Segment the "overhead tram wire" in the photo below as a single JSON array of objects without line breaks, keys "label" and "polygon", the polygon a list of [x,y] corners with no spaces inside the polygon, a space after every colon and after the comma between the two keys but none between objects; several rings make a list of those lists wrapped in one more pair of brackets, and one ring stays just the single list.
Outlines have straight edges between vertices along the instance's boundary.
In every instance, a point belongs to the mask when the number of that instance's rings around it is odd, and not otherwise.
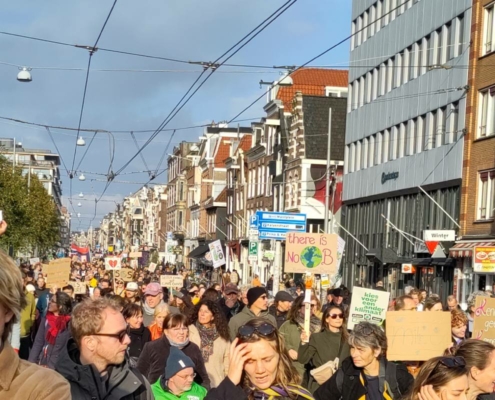
[{"label": "overhead tram wire", "polygon": [[[289,0],[280,7],[239,41],[225,52],[205,69],[179,102],[160,125],[158,129],[151,136],[148,140],[134,156],[116,172],[116,176],[125,169],[137,156],[142,150],[148,146],[151,142],[161,131],[190,100],[211,76],[223,63],[217,64],[221,58],[222,58],[246,40],[248,40],[229,57],[223,62],[225,62],[239,51],[252,40],[268,26],[284,13],[288,9],[298,1],[296,0]],[[212,69],[210,73],[182,105],[179,105],[192,89],[209,67]],[[261,27],[263,28],[257,32],[256,32]],[[252,34],[253,36],[249,38]]]}]

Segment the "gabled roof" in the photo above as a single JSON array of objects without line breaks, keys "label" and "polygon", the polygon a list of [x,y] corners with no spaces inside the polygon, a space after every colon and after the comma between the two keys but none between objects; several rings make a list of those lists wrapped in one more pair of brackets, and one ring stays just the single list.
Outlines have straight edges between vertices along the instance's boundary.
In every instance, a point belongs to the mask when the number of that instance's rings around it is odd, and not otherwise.
[{"label": "gabled roof", "polygon": [[239,150],[240,149],[241,149],[245,152],[252,148],[252,136],[251,134],[247,134],[243,136],[240,142],[235,149],[234,153],[237,154]]},{"label": "gabled roof", "polygon": [[280,86],[276,99],[283,100],[285,110],[290,112],[292,109],[292,103],[295,93],[299,91],[306,95],[325,96],[325,88],[329,86],[338,87],[348,87],[348,71],[346,70],[323,69],[315,68],[302,68],[290,74],[294,84],[290,86]]},{"label": "gabled roof", "polygon": [[225,203],[227,200],[227,191],[226,186],[220,193],[217,197],[214,202],[217,203],[217,202],[221,202]]},{"label": "gabled roof", "polygon": [[225,161],[230,155],[230,144],[226,143],[227,140],[228,142],[228,138],[220,138],[218,146],[216,152],[214,162],[214,167],[221,167],[225,165]]}]

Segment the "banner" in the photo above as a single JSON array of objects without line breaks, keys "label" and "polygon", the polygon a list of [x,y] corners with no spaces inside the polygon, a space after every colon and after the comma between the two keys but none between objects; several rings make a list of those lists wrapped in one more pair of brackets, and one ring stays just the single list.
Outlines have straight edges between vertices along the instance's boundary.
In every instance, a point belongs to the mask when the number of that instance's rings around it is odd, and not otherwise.
[{"label": "banner", "polygon": [[69,279],[70,272],[71,268],[71,258],[63,258],[61,259],[56,259],[49,262],[49,264],[42,264],[42,270],[44,274],[47,274],[47,282],[49,287],[56,286],[60,288],[66,285]]},{"label": "banner", "polygon": [[495,310],[495,299],[493,298],[481,296],[476,296],[473,331],[472,334],[472,338],[489,342],[490,343],[495,344],[495,324],[494,320]]},{"label": "banner", "polygon": [[285,265],[284,272],[304,273],[309,272],[317,274],[327,274],[332,275],[337,272],[338,260],[338,235],[334,234],[302,233],[296,232],[291,232],[286,235]]},{"label": "banner", "polygon": [[85,295],[87,292],[87,283],[85,282],[69,281],[68,284],[72,286],[74,289],[74,294],[81,294]]},{"label": "banner", "polygon": [[118,257],[109,257],[105,258],[105,270],[110,270],[112,271],[121,269],[121,259]]},{"label": "banner", "polygon": [[215,268],[217,268],[221,266],[226,264],[225,257],[223,251],[222,245],[220,240],[216,240],[216,241],[209,243],[209,247],[212,258],[213,266]]},{"label": "banner", "polygon": [[119,270],[114,270],[113,277],[116,281],[116,279],[120,279],[124,281],[125,282],[129,282],[133,281],[134,274],[134,270],[132,269],[126,268],[122,268]]},{"label": "banner", "polygon": [[30,265],[34,265],[40,262],[40,260],[37,256],[36,258],[30,258],[29,263],[30,261]]},{"label": "banner", "polygon": [[452,341],[451,332],[451,312],[422,312],[400,311],[389,311],[386,315],[386,334],[388,342],[387,360],[392,361],[424,361],[434,357],[441,356],[448,347],[450,347]]},{"label": "banner", "polygon": [[150,263],[150,265],[148,267],[148,271],[152,273],[154,273],[156,269],[157,265],[156,263]]},{"label": "banner", "polygon": [[184,280],[183,282],[183,277],[178,275],[161,275],[160,278],[160,285],[163,287],[167,287],[182,288],[183,286]]},{"label": "banner", "polygon": [[388,307],[390,293],[376,290],[359,287],[355,286],[353,289],[351,305],[350,304],[348,323],[347,328],[352,330],[357,323],[364,321],[378,325],[382,325],[385,319]]},{"label": "banner", "polygon": [[495,247],[475,247],[474,250],[473,262],[473,266],[474,272],[481,272],[485,273],[489,272],[490,273],[495,272]]}]

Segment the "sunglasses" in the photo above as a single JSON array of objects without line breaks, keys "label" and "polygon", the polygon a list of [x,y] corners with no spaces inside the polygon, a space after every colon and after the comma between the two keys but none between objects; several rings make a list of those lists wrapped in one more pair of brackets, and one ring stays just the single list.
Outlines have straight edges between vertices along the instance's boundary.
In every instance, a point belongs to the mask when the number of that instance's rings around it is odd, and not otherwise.
[{"label": "sunglasses", "polygon": [[248,325],[244,325],[239,328],[238,332],[238,336],[243,339],[247,338],[251,338],[254,334],[258,334],[265,337],[272,335],[275,332],[276,328],[272,325],[268,323],[264,323],[259,326],[255,327]]},{"label": "sunglasses", "polygon": [[96,333],[92,335],[95,336],[112,337],[118,339],[120,343],[124,343],[123,342],[125,339],[125,337],[130,335],[130,326],[127,326],[126,329],[120,332],[114,334],[106,333]]},{"label": "sunglasses", "polygon": [[328,315],[332,319],[338,319],[336,318],[342,319],[344,318],[344,314],[340,313],[333,313]]},{"label": "sunglasses", "polygon": [[459,356],[454,356],[452,357],[443,357],[438,360],[437,364],[430,372],[425,380],[425,382],[427,382],[437,369],[439,364],[441,364],[448,368],[462,368],[466,367],[466,364],[464,358]]}]

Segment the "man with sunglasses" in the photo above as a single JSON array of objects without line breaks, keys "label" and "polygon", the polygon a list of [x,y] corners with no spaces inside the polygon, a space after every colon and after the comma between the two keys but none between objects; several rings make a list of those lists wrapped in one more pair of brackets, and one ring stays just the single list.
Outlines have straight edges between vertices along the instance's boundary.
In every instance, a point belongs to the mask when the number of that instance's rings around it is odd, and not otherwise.
[{"label": "man with sunglasses", "polygon": [[275,327],[277,327],[277,323],[275,317],[269,313],[268,306],[268,295],[266,289],[263,287],[254,287],[249,289],[247,293],[248,305],[242,309],[242,311],[233,317],[231,319],[229,323],[229,329],[232,342],[236,337],[238,333],[238,329],[252,319],[257,318],[264,318]]},{"label": "man with sunglasses", "polygon": [[73,311],[70,328],[72,337],[68,342],[61,354],[55,368],[70,383],[72,399],[83,400],[103,399],[122,400],[149,400],[153,399],[152,391],[150,385],[144,376],[136,369],[131,367],[125,356],[130,343],[129,330],[117,304],[109,298],[102,298],[95,300],[87,300],[77,306]]}]

